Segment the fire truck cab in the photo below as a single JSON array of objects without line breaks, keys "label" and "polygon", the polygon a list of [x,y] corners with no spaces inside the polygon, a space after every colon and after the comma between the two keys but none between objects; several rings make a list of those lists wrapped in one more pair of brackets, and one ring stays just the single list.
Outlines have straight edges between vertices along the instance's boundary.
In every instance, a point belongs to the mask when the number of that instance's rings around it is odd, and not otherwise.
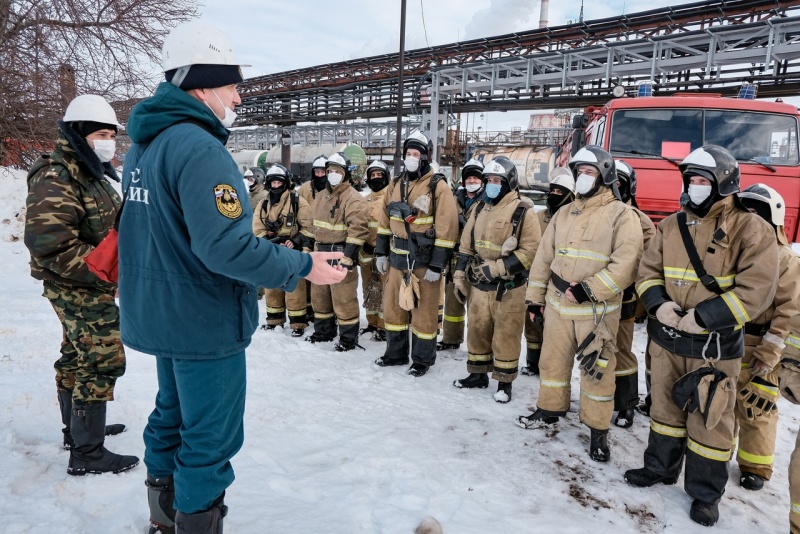
[{"label": "fire truck cab", "polygon": [[564,166],[579,148],[587,144],[600,145],[617,159],[623,159],[636,170],[638,187],[636,199],[639,207],[656,223],[679,208],[678,201],[683,187],[678,165],[692,150],[709,143],[727,148],[739,162],[742,188],[757,182],[766,183],[781,193],[786,203],[786,233],[791,241],[798,242],[798,211],[800,207],[800,151],[798,147],[798,109],[793,105],[742,98],[728,98],[712,94],[679,94],[667,97],[617,98],[601,108],[589,107],[573,118],[573,132],[566,142],[558,163]]}]

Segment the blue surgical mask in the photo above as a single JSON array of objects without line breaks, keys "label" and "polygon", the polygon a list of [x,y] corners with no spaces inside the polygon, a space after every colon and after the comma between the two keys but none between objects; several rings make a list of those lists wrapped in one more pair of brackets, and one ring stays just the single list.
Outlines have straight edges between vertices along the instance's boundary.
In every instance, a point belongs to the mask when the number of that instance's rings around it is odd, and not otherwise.
[{"label": "blue surgical mask", "polygon": [[485,193],[487,197],[493,199],[499,196],[502,188],[502,184],[487,184],[485,189]]}]

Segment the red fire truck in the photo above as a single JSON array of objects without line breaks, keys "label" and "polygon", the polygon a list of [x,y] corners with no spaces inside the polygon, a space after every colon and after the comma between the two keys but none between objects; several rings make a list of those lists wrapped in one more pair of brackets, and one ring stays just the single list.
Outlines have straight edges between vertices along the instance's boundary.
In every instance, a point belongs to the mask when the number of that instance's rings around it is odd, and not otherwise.
[{"label": "red fire truck", "polygon": [[637,203],[656,223],[677,209],[682,186],[678,163],[693,150],[705,144],[725,146],[736,158],[740,166],[742,188],[757,182],[766,183],[780,192],[786,203],[786,234],[792,242],[800,242],[797,223],[800,206],[800,152],[798,148],[798,108],[780,101],[771,102],[742,98],[726,98],[716,94],[679,94],[667,97],[616,98],[601,108],[589,107],[573,118],[573,132],[566,142],[558,163],[563,166],[579,148],[587,144],[599,145],[610,152],[616,159],[623,159],[635,169],[638,181]]}]

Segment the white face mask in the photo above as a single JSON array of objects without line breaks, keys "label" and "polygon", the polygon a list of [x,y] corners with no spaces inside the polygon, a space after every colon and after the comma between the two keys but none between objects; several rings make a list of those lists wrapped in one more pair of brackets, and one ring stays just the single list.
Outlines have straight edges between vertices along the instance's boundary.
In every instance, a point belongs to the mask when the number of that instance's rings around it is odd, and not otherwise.
[{"label": "white face mask", "polygon": [[468,184],[464,187],[468,192],[473,193],[477,192],[482,186],[482,184]]},{"label": "white face mask", "polygon": [[597,179],[593,176],[585,174],[580,174],[576,180],[576,193],[584,195],[590,191],[593,187]]},{"label": "white face mask", "polygon": [[690,184],[688,187],[688,194],[690,198],[692,203],[696,206],[700,206],[710,195],[712,191],[712,185],[696,185]]},{"label": "white face mask", "polygon": [[338,185],[342,182],[343,177],[342,175],[337,173],[332,172],[327,174],[327,177],[328,181],[332,187],[334,187]]},{"label": "white face mask", "polygon": [[[219,97],[212,88],[212,92],[223,107],[224,111],[224,118],[221,119],[217,117],[221,124],[227,129],[231,128],[237,117],[237,113],[230,109],[224,105]],[[207,107],[211,109],[210,105],[206,102]],[[217,116],[212,108],[212,113],[214,113],[215,117]]]},{"label": "white face mask", "polygon": [[407,171],[411,172],[415,172],[419,169],[420,159],[409,156],[407,156],[404,161],[404,165]]},{"label": "white face mask", "polygon": [[94,152],[102,163],[109,162],[114,158],[116,147],[116,140],[110,140],[96,139],[98,140],[93,140]]}]

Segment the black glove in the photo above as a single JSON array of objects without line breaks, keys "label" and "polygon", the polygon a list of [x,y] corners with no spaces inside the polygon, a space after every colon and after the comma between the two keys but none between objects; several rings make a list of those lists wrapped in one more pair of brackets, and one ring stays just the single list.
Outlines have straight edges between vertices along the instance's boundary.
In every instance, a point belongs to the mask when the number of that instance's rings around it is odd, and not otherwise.
[{"label": "black glove", "polygon": [[570,287],[570,290],[573,296],[579,304],[591,301],[585,289],[581,282]]},{"label": "black glove", "polygon": [[608,364],[608,360],[600,356],[598,351],[587,354],[581,354],[578,358],[579,364],[579,368],[587,374],[592,380],[600,381]]},{"label": "black glove", "polygon": [[544,306],[538,305],[532,305],[534,304],[528,306],[528,312],[533,314],[534,316],[532,320],[535,323],[539,324],[543,324],[544,319],[543,316]]}]

